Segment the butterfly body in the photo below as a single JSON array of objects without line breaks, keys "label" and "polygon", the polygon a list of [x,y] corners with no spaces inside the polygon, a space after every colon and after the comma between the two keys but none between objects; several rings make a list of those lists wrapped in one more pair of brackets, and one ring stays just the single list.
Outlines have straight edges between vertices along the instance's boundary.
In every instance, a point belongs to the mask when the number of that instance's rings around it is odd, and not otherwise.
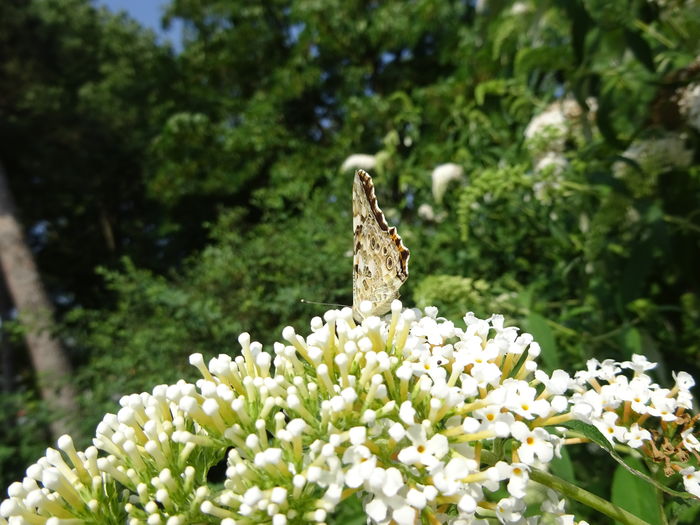
[{"label": "butterfly body", "polygon": [[[359,321],[371,315],[381,315],[389,311],[392,301],[399,297],[399,289],[408,277],[408,261],[410,254],[394,227],[389,227],[385,217],[378,205],[371,177],[363,170],[357,170],[353,184],[353,229],[354,233],[353,282],[353,317]],[[360,304],[364,301],[370,301],[371,309],[360,311]]]}]

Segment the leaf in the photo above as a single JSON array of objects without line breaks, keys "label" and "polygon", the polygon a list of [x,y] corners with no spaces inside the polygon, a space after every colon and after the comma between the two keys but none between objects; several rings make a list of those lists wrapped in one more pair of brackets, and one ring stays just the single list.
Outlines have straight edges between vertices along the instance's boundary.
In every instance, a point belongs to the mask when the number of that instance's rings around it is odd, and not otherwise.
[{"label": "leaf", "polygon": [[540,344],[541,350],[541,355],[544,362],[548,368],[553,369],[559,368],[559,361],[555,339],[546,319],[542,316],[533,312],[528,315],[525,324],[528,330],[534,337],[536,341]]},{"label": "leaf", "polygon": [[617,149],[623,149],[624,144],[619,138],[612,122],[612,118],[615,106],[615,102],[610,93],[602,93],[599,99],[599,108],[596,114],[596,123],[601,133],[606,140],[611,145]]},{"label": "leaf", "polygon": [[[651,524],[662,524],[663,520],[660,514],[659,495],[653,487],[620,465],[614,473],[612,487],[612,502]],[[628,457],[624,461],[631,468],[640,472],[646,468],[638,458]]]},{"label": "leaf", "polygon": [[651,72],[655,72],[655,67],[653,53],[648,43],[639,33],[625,29],[625,38],[627,45],[638,60]]},{"label": "leaf", "polygon": [[572,59],[566,48],[545,47],[523,48],[519,49],[516,55],[514,67],[516,77],[522,75],[526,76],[530,74],[534,71],[548,71],[560,69],[565,69],[570,63]]},{"label": "leaf", "polygon": [[631,358],[632,354],[639,354],[643,353],[642,346],[642,339],[639,330],[633,327],[628,327],[623,333],[623,345],[625,352],[624,357]]},{"label": "leaf", "polygon": [[474,95],[477,105],[481,106],[484,104],[486,96],[490,94],[501,96],[506,93],[506,84],[501,78],[480,83],[475,87]]},{"label": "leaf", "polygon": [[676,522],[685,524],[696,523],[700,522],[700,503],[696,500],[695,502],[687,501],[672,501],[666,508],[668,515],[676,519]]},{"label": "leaf", "polygon": [[560,424],[555,425],[568,428],[592,441],[608,452],[616,461],[631,473],[637,477],[642,479],[651,484],[660,490],[674,496],[686,499],[695,499],[695,497],[689,494],[673,490],[661,484],[644,473],[641,472],[628,465],[615,450],[613,446],[594,425],[575,420]]},{"label": "leaf", "polygon": [[551,471],[557,476],[565,480],[575,484],[576,480],[574,467],[567,449],[562,446],[561,454],[561,458],[555,458],[550,464]]},{"label": "leaf", "polygon": [[585,57],[585,39],[593,23],[584,6],[581,2],[575,1],[563,2],[571,21],[571,39],[576,65],[582,64]]},{"label": "leaf", "polygon": [[609,452],[615,453],[611,444],[596,427],[590,424],[575,420],[564,423],[562,426],[569,428],[582,435],[591,441],[597,444]]},{"label": "leaf", "polygon": [[[629,189],[623,181],[615,177],[608,171],[594,171],[588,175],[588,180],[591,185],[595,185],[604,186],[617,193],[624,195],[629,195],[630,193]],[[617,161],[624,162],[633,165],[634,169],[639,169],[639,165],[622,156],[616,156],[613,158]]]},{"label": "leaf", "polygon": [[620,291],[622,299],[625,304],[630,302],[640,297],[646,287],[646,283],[652,269],[652,265],[653,261],[652,256],[654,246],[649,239],[645,239],[633,246],[633,248],[626,262],[622,275],[620,286]]}]

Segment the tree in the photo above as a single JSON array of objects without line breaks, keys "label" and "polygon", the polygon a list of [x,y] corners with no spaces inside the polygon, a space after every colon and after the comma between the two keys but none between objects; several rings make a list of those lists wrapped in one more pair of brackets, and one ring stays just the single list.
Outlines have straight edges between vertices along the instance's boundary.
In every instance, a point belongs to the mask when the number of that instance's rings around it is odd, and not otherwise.
[{"label": "tree", "polygon": [[[94,7],[89,0],[10,0],[0,3],[0,154],[21,220],[23,232],[50,303],[44,313],[54,312],[58,321],[74,305],[101,307],[111,302],[95,269],[99,265],[116,267],[122,255],[127,254],[144,267],[161,268],[182,259],[184,252],[203,243],[201,218],[193,218],[194,227],[177,227],[145,188],[146,157],[152,137],[156,135],[174,102],[171,87],[176,76],[172,48],[158,45],[155,35],[125,16]],[[38,400],[37,381],[50,379],[24,357],[22,338],[12,338],[15,322],[3,323],[3,340],[12,350],[12,360],[3,360],[3,375],[12,369],[13,389],[0,395],[0,407],[5,424],[0,433],[0,485],[12,470],[25,469],[28,449],[46,446],[46,422],[53,417]],[[60,341],[78,371],[87,358],[88,350],[66,338]],[[44,338],[61,334],[43,331],[36,332]]]},{"label": "tree", "polygon": [[178,79],[171,47],[158,45],[155,35],[127,17],[94,7],[89,0],[48,1],[10,0],[0,4],[0,150],[38,265],[51,296],[63,299],[57,306],[59,316],[73,305],[104,305],[101,281],[93,269],[99,265],[116,267],[122,255],[129,255],[145,267],[162,269],[202,242],[200,218],[193,218],[193,227],[183,224],[175,227],[168,214],[145,186],[150,144],[173,109],[180,104],[173,91]]},{"label": "tree", "polygon": [[24,328],[24,338],[36,375],[42,399],[55,415],[50,424],[52,433],[54,439],[75,429],[72,420],[77,415],[78,406],[75,389],[72,383],[71,365],[68,358],[54,334],[53,316],[53,307],[45,291],[32,254],[23,235],[23,229],[19,221],[12,196],[2,164],[0,162],[0,266],[19,318]]}]

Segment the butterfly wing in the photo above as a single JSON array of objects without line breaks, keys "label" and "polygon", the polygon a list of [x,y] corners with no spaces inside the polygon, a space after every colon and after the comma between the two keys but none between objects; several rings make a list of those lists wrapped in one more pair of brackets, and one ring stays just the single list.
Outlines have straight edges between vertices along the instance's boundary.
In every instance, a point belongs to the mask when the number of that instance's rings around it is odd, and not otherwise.
[{"label": "butterfly wing", "polygon": [[367,315],[382,315],[388,311],[393,300],[399,297],[399,288],[408,278],[408,261],[410,253],[403,243],[395,228],[388,226],[384,215],[378,205],[371,177],[364,170],[357,170],[353,184],[353,220],[354,242],[353,293],[353,317],[360,322],[365,316],[359,310],[359,306],[362,301],[369,301],[373,306]]}]

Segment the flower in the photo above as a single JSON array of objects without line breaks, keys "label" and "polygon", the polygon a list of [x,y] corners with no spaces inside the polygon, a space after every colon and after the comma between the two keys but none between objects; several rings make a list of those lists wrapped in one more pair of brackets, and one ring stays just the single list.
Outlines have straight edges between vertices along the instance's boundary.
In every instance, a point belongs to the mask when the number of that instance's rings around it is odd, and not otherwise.
[{"label": "flower", "polygon": [[668,133],[659,137],[646,139],[637,139],[622,153],[622,157],[632,162],[617,161],[613,165],[613,174],[616,178],[626,181],[628,186],[639,196],[646,195],[654,190],[657,176],[662,173],[674,169],[687,167],[692,163],[693,151],[687,148],[682,137],[675,134]]},{"label": "flower", "polygon": [[681,470],[680,473],[682,475],[684,486],[687,492],[699,498],[700,498],[700,472],[691,466]]},{"label": "flower", "polygon": [[693,83],[679,90],[678,103],[679,110],[681,114],[685,119],[688,125],[699,131],[700,131],[700,83]]},{"label": "flower", "polygon": [[543,172],[547,171],[551,176],[555,178],[560,175],[561,175],[568,165],[568,162],[565,156],[554,151],[550,151],[538,159],[535,165],[535,172]]},{"label": "flower", "polygon": [[[653,365],[637,355],[627,362],[589,360],[587,370],[571,375],[557,369],[549,375],[537,369],[539,346],[530,335],[506,326],[502,316],[480,319],[470,312],[464,318],[465,330],[438,315],[437,309],[404,310],[397,300],[385,320],[371,316],[356,325],[350,307],[312,319],[310,333],[304,337],[288,326],[269,354],[246,333],[239,337],[240,350],[234,358],[222,353],[206,362],[201,354],[193,354],[189,361],[202,375],[198,381],[155,386],[152,391],[122,397],[118,412],[106,415],[98,426],[92,447],[77,451],[67,435],[26,471],[26,478],[9,486],[7,499],[0,504],[0,522],[78,523],[99,517],[105,523],[166,523],[172,525],[201,522],[323,523],[347,494],[360,493],[369,522],[409,524],[446,513],[452,523],[479,524],[495,514],[501,523],[539,523],[539,516],[524,517],[524,500],[535,468],[546,467],[565,443],[558,426],[573,418],[598,427],[610,440],[628,444],[643,453],[652,435],[648,427],[658,433],[688,410],[677,402],[693,384],[691,377],[679,372],[673,390],[661,388],[644,374]],[[676,465],[690,494],[700,494],[698,475],[691,467]],[[227,465],[223,485],[209,485],[206,472],[224,457]],[[687,451],[696,452],[699,446],[690,426],[678,436]],[[558,523],[574,523],[558,503],[550,507]]]},{"label": "flower", "polygon": [[513,3],[509,12],[511,16],[520,16],[528,13],[533,10],[533,6],[526,2],[520,1]]},{"label": "flower", "polygon": [[434,168],[431,175],[432,179],[432,191],[434,199],[438,203],[442,202],[443,197],[450,182],[454,181],[463,180],[464,176],[464,170],[462,166],[454,163],[447,163],[439,165]]},{"label": "flower", "polygon": [[566,123],[566,118],[559,105],[555,103],[533,118],[526,127],[524,134],[526,141],[533,141],[537,139],[547,139],[549,151],[558,152],[564,150],[564,144],[568,130]]},{"label": "flower", "polygon": [[553,459],[554,453],[553,437],[546,431],[542,428],[531,429],[524,423],[520,421],[516,421],[511,426],[511,433],[520,443],[517,452],[520,459],[525,465],[534,465],[536,456],[538,460],[546,463]]},{"label": "flower", "polygon": [[435,220],[435,213],[433,207],[426,203],[422,203],[418,208],[417,212],[419,217],[427,221],[431,221]]},{"label": "flower", "polygon": [[619,415],[612,411],[605,411],[600,418],[595,420],[593,423],[608,441],[612,443],[616,440],[619,442],[624,442],[625,435],[627,434],[625,427],[616,425]]},{"label": "flower", "polygon": [[496,515],[502,523],[518,523],[521,521],[522,515],[525,509],[525,504],[523,500],[511,496],[511,497],[504,498],[499,501],[496,508]]},{"label": "flower", "polygon": [[500,480],[508,480],[506,489],[511,496],[522,499],[526,494],[525,490],[529,482],[529,466],[522,463],[517,463],[509,464],[503,461],[499,461],[493,468],[496,472],[496,479]]},{"label": "flower", "polygon": [[700,440],[693,434],[691,428],[682,432],[681,437],[682,435],[683,445],[686,450],[697,452],[700,452]]},{"label": "flower", "polygon": [[537,393],[536,389],[521,381],[506,380],[503,384],[508,390],[503,405],[516,415],[524,419],[533,419],[537,416],[543,417],[548,415],[551,410],[550,403],[545,399],[536,399]]},{"label": "flower", "polygon": [[422,203],[418,208],[417,213],[420,218],[428,222],[435,222],[439,223],[444,221],[447,217],[447,213],[444,209],[438,213],[436,213],[432,206],[426,203]]},{"label": "flower", "polygon": [[368,171],[372,170],[376,167],[377,159],[375,155],[361,153],[357,153],[349,156],[344,160],[341,166],[341,171],[347,171],[361,169]]},{"label": "flower", "polygon": [[635,422],[630,428],[630,429],[625,432],[624,439],[630,447],[635,448],[640,448],[644,443],[644,441],[650,440],[652,436],[648,430],[642,428]]},{"label": "flower", "polygon": [[[594,122],[597,105],[596,99],[592,98],[587,99],[588,112],[586,113],[579,103],[571,98],[563,98],[552,103],[540,113],[534,116],[528,124],[524,132],[525,143],[535,155],[536,165],[538,160],[551,153],[560,154],[565,151],[568,138],[579,138],[581,125],[585,116],[589,124]],[[553,157],[555,165],[561,164],[564,159]],[[539,171],[552,163],[545,160],[544,165],[540,166]]]},{"label": "flower", "polygon": [[[558,495],[555,491],[547,489],[547,499],[542,504],[542,509],[546,512],[554,515],[554,522],[559,525],[575,525],[575,519],[574,515],[566,513],[566,499],[559,499]],[[587,523],[582,521],[577,523],[580,525]]]},{"label": "flower", "polygon": [[436,466],[449,450],[447,437],[442,434],[438,433],[428,439],[425,425],[419,425],[415,424],[410,426],[407,430],[407,435],[411,441],[411,445],[401,450],[398,455],[398,460],[407,465],[422,465],[429,469]]}]

